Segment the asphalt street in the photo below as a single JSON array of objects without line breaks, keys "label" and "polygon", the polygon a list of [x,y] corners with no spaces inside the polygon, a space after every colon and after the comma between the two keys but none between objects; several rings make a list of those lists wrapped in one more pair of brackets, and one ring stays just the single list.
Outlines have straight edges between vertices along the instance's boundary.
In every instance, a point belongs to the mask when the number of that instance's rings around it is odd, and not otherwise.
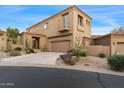
[{"label": "asphalt street", "polygon": [[0,87],[3,88],[39,88],[104,88],[124,88],[124,78],[123,76],[119,76],[107,74],[91,72],[75,70],[67,69],[50,68],[42,67],[7,67],[1,66],[0,69]]}]

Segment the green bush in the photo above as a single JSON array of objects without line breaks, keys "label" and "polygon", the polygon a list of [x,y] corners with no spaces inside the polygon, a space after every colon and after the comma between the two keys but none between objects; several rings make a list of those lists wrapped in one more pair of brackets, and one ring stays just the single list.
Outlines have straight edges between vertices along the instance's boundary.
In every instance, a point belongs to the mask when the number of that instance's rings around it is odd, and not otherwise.
[{"label": "green bush", "polygon": [[104,53],[99,53],[98,57],[103,58],[105,58],[106,57]]},{"label": "green bush", "polygon": [[86,57],[87,56],[86,52],[82,51],[81,53],[80,51],[80,56],[82,57]]},{"label": "green bush", "polygon": [[87,56],[85,52],[81,49],[80,48],[76,48],[72,50],[72,54],[73,56],[82,57],[86,57]]},{"label": "green bush", "polygon": [[124,55],[114,55],[109,58],[108,59],[108,63],[111,67],[111,68],[115,70],[120,71],[124,70]]},{"label": "green bush", "polygon": [[19,47],[17,47],[13,50],[17,51],[21,51],[23,50]]}]

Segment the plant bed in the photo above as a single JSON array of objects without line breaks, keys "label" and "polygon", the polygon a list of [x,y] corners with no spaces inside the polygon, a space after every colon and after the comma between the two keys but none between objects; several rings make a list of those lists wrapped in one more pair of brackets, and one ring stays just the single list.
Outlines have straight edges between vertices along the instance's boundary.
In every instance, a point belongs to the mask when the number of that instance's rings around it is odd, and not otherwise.
[{"label": "plant bed", "polygon": [[107,57],[106,56],[104,53],[100,53],[99,52],[98,57],[103,58]]},{"label": "plant bed", "polygon": [[10,52],[9,55],[12,56],[20,56],[21,54],[21,52],[19,51],[14,51],[14,50]]}]

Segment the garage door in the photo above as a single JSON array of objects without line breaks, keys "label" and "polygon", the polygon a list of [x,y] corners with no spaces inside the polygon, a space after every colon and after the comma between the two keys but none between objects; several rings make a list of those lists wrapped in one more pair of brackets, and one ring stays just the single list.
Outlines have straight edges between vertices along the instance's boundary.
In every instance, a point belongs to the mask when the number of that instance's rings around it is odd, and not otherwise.
[{"label": "garage door", "polygon": [[70,41],[68,40],[64,41],[57,41],[51,42],[52,51],[57,52],[67,52],[70,48]]},{"label": "garage door", "polygon": [[117,54],[124,54],[124,42],[117,42],[116,51]]}]

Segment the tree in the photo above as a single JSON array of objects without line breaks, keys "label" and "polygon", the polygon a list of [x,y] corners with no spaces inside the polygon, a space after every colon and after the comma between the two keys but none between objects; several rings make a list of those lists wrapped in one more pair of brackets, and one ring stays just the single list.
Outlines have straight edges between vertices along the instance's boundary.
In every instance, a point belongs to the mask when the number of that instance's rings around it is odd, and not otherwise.
[{"label": "tree", "polygon": [[7,29],[7,33],[10,40],[11,39],[13,44],[16,44],[18,36],[19,36],[19,30],[16,28],[12,28],[8,27]]}]

